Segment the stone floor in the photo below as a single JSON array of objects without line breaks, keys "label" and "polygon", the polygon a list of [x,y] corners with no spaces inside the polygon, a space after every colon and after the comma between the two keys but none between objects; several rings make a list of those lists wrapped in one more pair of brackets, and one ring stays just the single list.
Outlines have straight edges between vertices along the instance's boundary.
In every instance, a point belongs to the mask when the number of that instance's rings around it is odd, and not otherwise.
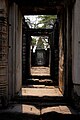
[{"label": "stone floor", "polygon": [[[50,103],[50,100],[49,103],[44,101],[45,100],[46,100],[46,99],[43,99],[45,96],[46,96],[47,99],[52,99],[52,103],[53,101],[53,99],[52,98],[57,96],[59,97],[63,97],[63,96],[58,87],[59,86],[51,86],[43,84],[39,85],[31,84],[27,84],[26,86],[22,86],[22,88],[18,95],[21,96],[25,96],[30,99],[28,100],[30,102],[22,103],[14,102],[9,104],[8,108],[4,109],[0,109],[0,120],[80,120],[80,116],[79,113],[68,104],[61,104],[55,105],[55,103],[53,104]],[[38,75],[43,76],[50,75],[50,71],[49,67],[43,68],[45,67],[38,67],[37,69],[34,67],[32,67],[31,71],[32,75]],[[46,82],[51,82],[50,79],[38,80],[40,79],[34,79],[35,81],[39,80],[38,81],[43,83]],[[34,102],[35,98],[39,98],[35,100],[39,100],[39,101],[36,102],[36,105]],[[43,101],[43,104],[40,100],[42,99],[44,100]],[[29,100],[32,99],[31,102]],[[28,97],[30,96],[31,98]]]},{"label": "stone floor", "polygon": [[[45,102],[43,103],[47,105],[43,106],[44,105],[40,102],[41,103],[36,103],[36,105],[32,103],[31,105],[30,103],[28,104],[29,103],[23,104],[19,104],[15,103],[10,105],[7,109],[3,110],[0,110],[0,113],[6,112],[15,113],[23,113],[30,114],[39,115],[43,115],[49,113],[54,113],[69,114],[77,114],[77,112],[69,106],[67,105],[56,105],[56,106],[49,104],[51,103],[45,103]],[[32,85],[34,86],[22,87],[21,93],[18,94],[21,94],[23,96],[37,96],[41,97],[46,96],[50,97],[51,96],[62,96],[62,95],[57,86],[48,86],[40,85],[42,86],[38,85]]]},{"label": "stone floor", "polygon": [[35,76],[50,76],[50,67],[38,66],[40,67],[31,67],[31,75],[33,76],[37,75]]},{"label": "stone floor", "polygon": [[54,106],[41,109],[39,109],[34,106],[22,104],[21,105],[15,104],[17,105],[14,105],[10,108],[8,110],[2,111],[4,110],[0,111],[0,120],[80,120],[80,114],[79,114],[72,109],[71,107],[67,106],[58,106],[54,107]]},{"label": "stone floor", "polygon": [[59,86],[52,86],[38,85],[28,85],[28,87],[22,87],[21,94],[21,95],[26,96],[37,96],[41,97],[46,96],[62,96],[62,95],[58,87]]},{"label": "stone floor", "polygon": [[39,108],[35,107],[37,106],[26,104],[12,104],[9,108],[4,110],[0,110],[0,113],[4,112],[17,113],[25,113],[30,114],[39,115],[47,113],[54,112],[64,114],[76,114],[78,113],[69,106],[63,105],[55,106],[51,106]]},{"label": "stone floor", "polygon": [[[22,105],[20,102],[20,104],[16,102],[12,103],[11,103],[9,107],[5,109],[1,109],[0,112],[0,120],[80,120],[80,116],[79,113],[70,106],[65,104],[66,105],[54,105],[49,103],[45,103],[45,100],[43,105],[41,102],[37,102],[36,104],[33,104],[34,101],[32,99],[32,103],[29,102],[28,104],[26,101],[26,104],[22,103]],[[33,86],[23,87],[22,88],[22,95],[25,96],[34,96],[32,97],[39,96],[39,97],[46,96],[50,97],[53,96],[62,96],[61,92],[59,91],[58,87],[54,86],[34,85]]]}]

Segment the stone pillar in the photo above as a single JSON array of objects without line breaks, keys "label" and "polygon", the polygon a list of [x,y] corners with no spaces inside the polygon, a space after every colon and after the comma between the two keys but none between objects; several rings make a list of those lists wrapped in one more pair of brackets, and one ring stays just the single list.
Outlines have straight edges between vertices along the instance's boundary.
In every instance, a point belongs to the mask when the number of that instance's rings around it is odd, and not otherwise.
[{"label": "stone pillar", "polygon": [[71,96],[72,86],[72,5],[68,5],[65,9],[66,9],[65,14],[65,37],[66,35],[65,39],[64,44],[65,42],[64,47],[65,52],[64,50],[65,58],[64,56],[65,66],[64,64],[65,69],[64,67],[64,73],[65,71],[64,75],[65,79],[64,77],[65,81],[64,84],[65,88],[64,89],[64,94],[66,98],[67,96],[70,100]]},{"label": "stone pillar", "polygon": [[65,82],[64,77],[64,45],[63,38],[64,32],[63,34],[64,30],[63,32],[64,21],[63,23],[64,19],[63,21],[64,18],[63,15],[64,17],[63,13],[64,12],[60,13],[59,18],[60,22],[59,25],[60,23],[59,28],[59,87],[60,91],[64,94],[64,80]]},{"label": "stone pillar", "polygon": [[80,19],[80,0],[76,0],[76,1],[73,7],[72,18],[72,44],[73,42],[72,47],[72,77],[73,83],[74,91],[76,94],[76,95],[80,96],[80,21],[79,23]]},{"label": "stone pillar", "polygon": [[[5,104],[6,104],[6,100],[8,97],[8,20],[7,22],[8,14],[8,6],[7,5],[8,1],[6,0],[0,0],[0,98],[2,96],[2,103]],[[3,99],[4,98],[6,97],[6,99]]]},{"label": "stone pillar", "polygon": [[51,46],[51,64],[50,68],[51,76],[52,79],[55,84],[58,84],[58,74],[59,60],[59,24],[58,20],[57,20],[54,25],[52,34],[51,35],[51,44],[50,42]]},{"label": "stone pillar", "polygon": [[31,52],[30,47],[31,37],[29,31],[29,27],[25,21],[23,21],[23,35],[22,33],[23,38],[23,42],[22,51],[23,49],[22,53],[23,51],[22,56],[22,60],[23,74],[22,76],[23,80],[23,85],[26,85],[26,81],[30,76],[31,60]]},{"label": "stone pillar", "polygon": [[14,3],[12,3],[9,7],[9,97],[12,96],[14,96],[15,91],[16,87],[15,85],[16,81],[16,43],[15,36],[16,36],[15,33],[16,35],[15,28],[16,27],[15,23],[16,25],[15,20],[16,9],[14,8],[16,8],[16,4]]},{"label": "stone pillar", "polygon": [[64,96],[69,98],[71,97],[72,85],[72,6],[70,5],[66,5],[64,8],[63,12],[60,14],[60,22],[61,20],[60,24],[60,28],[59,41],[59,87]]},{"label": "stone pillar", "polygon": [[20,11],[18,6],[17,5],[16,12],[16,92],[19,92],[20,88],[21,90],[22,84],[22,16],[21,11]]},{"label": "stone pillar", "polygon": [[15,97],[13,96],[18,92],[19,92],[20,89],[22,84],[22,16],[18,6],[16,3],[12,3],[9,7],[9,94],[10,98],[11,96]]},{"label": "stone pillar", "polygon": [[54,66],[54,42],[53,38],[54,36],[54,32],[52,32],[49,37],[50,41],[50,48],[51,52],[50,57],[50,71],[51,79],[54,80],[54,68],[53,70]]},{"label": "stone pillar", "polygon": [[[30,50],[31,36],[30,36],[30,33],[28,31],[26,31],[26,78],[29,78],[30,77],[30,69],[31,69],[31,50]],[[28,29],[27,29],[28,30]]]}]

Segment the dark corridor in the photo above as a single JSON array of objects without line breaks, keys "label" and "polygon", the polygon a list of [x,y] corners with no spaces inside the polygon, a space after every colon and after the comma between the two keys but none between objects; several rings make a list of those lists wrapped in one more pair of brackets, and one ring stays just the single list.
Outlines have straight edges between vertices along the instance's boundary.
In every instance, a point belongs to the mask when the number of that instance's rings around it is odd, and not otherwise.
[{"label": "dark corridor", "polygon": [[[23,84],[25,84],[28,79],[34,78],[38,79],[36,78],[43,79],[50,79],[57,85],[58,85],[59,71],[59,23],[57,19],[54,25],[53,29],[30,29],[25,21],[23,21],[23,45],[22,49],[23,47],[22,58],[22,68]],[[45,52],[44,50],[40,50],[40,48],[34,55],[30,49],[30,44],[32,39],[31,37],[32,35],[37,36],[45,35],[49,37],[50,49],[49,49]],[[48,74],[44,75],[44,73],[41,75],[38,74],[32,75],[31,71],[32,69],[30,68],[34,67],[38,67],[38,66],[40,67],[41,66],[45,68],[48,67],[49,71],[48,69]],[[42,57],[44,58],[40,58],[40,56]]]}]

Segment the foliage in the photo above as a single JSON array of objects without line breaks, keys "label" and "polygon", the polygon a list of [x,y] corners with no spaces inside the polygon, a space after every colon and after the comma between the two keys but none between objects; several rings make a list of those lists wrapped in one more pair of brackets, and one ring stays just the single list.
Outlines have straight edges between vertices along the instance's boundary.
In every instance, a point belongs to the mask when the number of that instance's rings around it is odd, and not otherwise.
[{"label": "foliage", "polygon": [[[32,20],[28,17],[27,16],[26,21],[30,28],[53,28],[53,26],[57,18],[57,15],[39,15],[36,17],[35,15],[35,20],[36,18],[35,22],[31,21]],[[46,36],[44,37],[40,36],[38,40],[37,46],[37,47],[41,48],[45,48],[44,47],[45,44],[47,48],[49,45],[48,41],[45,41],[49,39],[47,38],[46,40]],[[37,39],[34,37],[33,36],[31,43],[32,46],[35,46],[37,41]],[[37,22],[37,20],[38,20],[38,21]]]},{"label": "foliage", "polygon": [[42,28],[49,28],[53,27],[55,20],[56,22],[57,16],[55,15],[39,15],[38,18],[40,19],[38,23],[39,24],[43,24]]},{"label": "foliage", "polygon": [[35,21],[33,21],[28,17],[26,17],[26,21],[30,28],[52,28],[54,24],[55,20],[56,22],[57,16],[58,15],[39,15],[37,16],[33,16],[35,17]]},{"label": "foliage", "polygon": [[36,38],[32,38],[31,44],[32,46],[36,45]]},{"label": "foliage", "polygon": [[[32,18],[28,16],[26,16],[25,21],[26,23],[27,21],[28,26],[31,28],[38,28],[38,23],[37,18],[39,17],[36,16],[32,16]],[[33,17],[35,17],[35,21],[34,22]]]},{"label": "foliage", "polygon": [[37,45],[37,48],[44,48],[44,45],[41,37],[39,37]]},{"label": "foliage", "polygon": [[30,19],[27,17],[25,21],[26,21],[29,27],[32,28],[32,24]]}]

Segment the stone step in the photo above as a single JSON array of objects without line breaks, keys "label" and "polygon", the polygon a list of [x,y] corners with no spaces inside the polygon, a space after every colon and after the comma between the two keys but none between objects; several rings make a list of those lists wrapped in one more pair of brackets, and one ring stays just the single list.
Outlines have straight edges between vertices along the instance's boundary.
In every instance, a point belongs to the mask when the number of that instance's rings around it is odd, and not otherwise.
[{"label": "stone step", "polygon": [[39,115],[26,113],[22,113],[10,112],[4,112],[0,113],[0,120],[80,120],[80,114],[66,114],[58,113],[54,111],[52,112],[50,112]]},{"label": "stone step", "polygon": [[31,78],[26,80],[25,84],[30,85],[57,85],[57,82],[55,81],[50,80],[52,79],[40,77],[38,78]]},{"label": "stone step", "polygon": [[16,101],[18,103],[25,103],[26,105],[26,103],[39,104],[37,103],[45,105],[48,104],[46,105],[51,104],[51,105],[54,104],[52,105],[65,104],[69,102],[67,101],[66,100],[64,97],[60,96],[53,96],[55,97],[45,96],[41,97],[35,96],[15,96],[12,100],[12,101]]}]

